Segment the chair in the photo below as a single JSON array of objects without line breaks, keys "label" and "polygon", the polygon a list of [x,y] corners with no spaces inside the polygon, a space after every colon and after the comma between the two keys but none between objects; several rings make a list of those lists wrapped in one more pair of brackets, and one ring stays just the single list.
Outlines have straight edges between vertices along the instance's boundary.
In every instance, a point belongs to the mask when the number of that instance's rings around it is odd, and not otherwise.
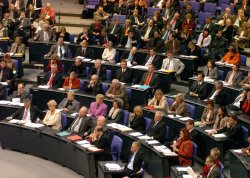
[{"label": "chair", "polygon": [[81,80],[80,81],[80,90],[83,91],[85,90],[85,81]]},{"label": "chair", "polygon": [[217,10],[217,4],[215,3],[204,3],[204,12],[209,12],[215,14]]},{"label": "chair", "polygon": [[152,120],[146,117],[144,117],[145,123],[145,131],[147,131],[149,127],[150,123]]},{"label": "chair", "polygon": [[205,23],[205,21],[207,17],[211,17],[213,15],[211,13],[207,12],[200,12],[198,18],[198,22],[197,29],[199,24],[200,27],[203,23]]},{"label": "chair", "polygon": [[229,5],[230,4],[230,0],[218,0],[218,5],[221,6],[219,5],[225,4]]},{"label": "chair", "polygon": [[194,119],[195,119],[195,106],[191,104],[186,104],[187,106],[187,110],[190,115],[191,118]]},{"label": "chair", "polygon": [[220,168],[221,178],[224,178],[224,165],[220,162],[219,161],[220,164]]},{"label": "chair", "polygon": [[88,78],[90,74],[90,67],[87,66],[86,69],[86,77]]},{"label": "chair", "polygon": [[123,119],[122,124],[126,126],[128,125],[129,119],[129,112],[125,110],[123,110]]},{"label": "chair", "polygon": [[174,99],[170,98],[167,98],[167,102],[169,107],[174,103]]},{"label": "chair", "polygon": [[16,76],[18,75],[19,71],[19,65],[18,60],[12,59],[12,61],[13,61],[15,66]]},{"label": "chair", "polygon": [[30,98],[32,104],[33,94],[29,94],[29,98]]},{"label": "chair", "polygon": [[8,100],[9,93],[10,89],[9,87],[5,87],[5,98],[3,99]]},{"label": "chair", "polygon": [[197,155],[197,149],[198,147],[196,143],[192,142],[193,146],[193,151],[192,160],[192,164],[193,166],[196,159]]},{"label": "chair", "polygon": [[102,88],[104,93],[108,91],[107,90],[109,89],[109,84],[106,83],[102,83]]},{"label": "chair", "polygon": [[120,154],[122,149],[123,141],[121,138],[115,135],[114,135],[112,140],[111,147],[111,152],[113,161],[117,161],[120,160]]},{"label": "chair", "polygon": [[74,35],[72,34],[70,34],[70,43],[74,43]]},{"label": "chair", "polygon": [[62,63],[62,74],[66,74],[65,67],[64,63],[63,65]]},{"label": "chair", "polygon": [[240,55],[240,62],[242,66],[246,66],[247,57],[244,55]]},{"label": "chair", "polygon": [[68,47],[67,56],[67,57],[72,58],[72,53],[70,49]]},{"label": "chair", "polygon": [[190,3],[193,11],[197,13],[200,11],[200,2],[197,2],[191,1],[188,3]]},{"label": "chair", "polygon": [[113,21],[116,19],[120,19],[120,24],[123,26],[125,23],[126,19],[126,15],[119,15],[115,14],[117,15],[113,15]]},{"label": "chair", "polygon": [[166,126],[165,131],[164,140],[165,142],[168,141],[169,135],[169,126],[166,125],[165,128]]},{"label": "chair", "polygon": [[221,4],[221,5],[216,8],[221,10],[221,13],[224,13],[226,8],[229,7],[231,11],[231,15],[234,10],[234,6],[233,6],[226,4]]},{"label": "chair", "polygon": [[61,120],[62,130],[66,130],[65,129],[67,125],[67,117],[66,113],[61,113]]},{"label": "chair", "polygon": [[[179,1],[180,8],[182,9],[184,5],[184,2],[183,1]],[[191,3],[191,2],[190,1],[190,3]]]},{"label": "chair", "polygon": [[126,94],[128,98],[129,101],[131,101],[132,94],[132,90],[130,88],[126,88]]},{"label": "chair", "polygon": [[115,62],[118,63],[120,62],[120,55],[119,51],[116,51]]},{"label": "chair", "polygon": [[112,79],[112,71],[110,70],[106,70],[106,79],[107,81],[111,81]]},{"label": "chair", "polygon": [[223,70],[218,70],[219,79],[222,80],[224,80],[225,76],[224,78],[225,75]]},{"label": "chair", "polygon": [[244,145],[247,146],[248,130],[246,127],[242,126],[243,135]]},{"label": "chair", "polygon": [[149,18],[153,17],[155,11],[159,11],[159,13],[161,9],[159,8],[148,7],[147,10],[147,17]]}]

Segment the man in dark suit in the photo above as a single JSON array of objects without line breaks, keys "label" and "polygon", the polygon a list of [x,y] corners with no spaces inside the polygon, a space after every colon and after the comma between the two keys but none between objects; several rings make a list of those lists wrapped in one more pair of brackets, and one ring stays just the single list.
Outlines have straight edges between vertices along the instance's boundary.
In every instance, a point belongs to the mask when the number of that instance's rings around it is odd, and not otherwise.
[{"label": "man in dark suit", "polygon": [[171,51],[175,54],[180,52],[181,46],[181,42],[178,40],[176,38],[177,33],[173,31],[173,32],[170,33],[168,37],[168,39],[169,40],[165,41],[166,50],[168,51]]},{"label": "man in dark suit", "polygon": [[54,88],[56,89],[62,87],[63,82],[62,75],[58,72],[58,68],[56,64],[52,64],[51,67],[51,71],[46,74],[43,80],[43,84],[46,85],[50,86],[50,88]]},{"label": "man in dark suit", "polygon": [[158,86],[158,74],[154,73],[154,66],[155,65],[151,64],[149,65],[148,66],[148,72],[144,73],[140,83],[140,85],[147,85],[151,87],[149,88],[156,89]]},{"label": "man in dark suit", "polygon": [[5,99],[6,93],[6,89],[5,91],[6,87],[4,85],[0,84],[0,100],[1,100]]},{"label": "man in dark suit", "polygon": [[208,95],[207,90],[207,85],[204,81],[204,77],[205,77],[203,72],[199,72],[198,74],[197,81],[194,82],[190,88],[189,93],[190,96],[196,97],[201,99],[205,99],[207,96]]},{"label": "man in dark suit", "polygon": [[89,29],[88,31],[88,28],[84,27],[82,32],[78,35],[77,42],[77,44],[79,44],[84,40],[85,40],[90,44],[92,44],[96,41],[93,41],[97,38],[93,39],[93,31],[92,33]]},{"label": "man in dark suit", "polygon": [[120,23],[120,19],[115,19],[114,23],[108,26],[108,30],[107,31],[109,40],[113,42],[114,46],[115,46],[120,39],[120,38],[122,31],[122,27]]},{"label": "man in dark suit", "polygon": [[139,141],[134,141],[131,146],[131,155],[130,155],[127,163],[123,171],[123,176],[128,176],[130,178],[136,178],[141,177],[141,171],[142,167],[144,169],[147,167],[148,163],[148,162],[145,158],[144,154],[140,149],[141,145]]},{"label": "man in dark suit", "polygon": [[225,81],[230,86],[238,86],[239,84],[243,79],[243,75],[241,71],[239,69],[239,65],[233,65],[232,70],[233,71],[229,71],[227,74]]},{"label": "man in dark suit", "polygon": [[5,60],[3,59],[1,60],[0,61],[0,82],[7,82],[9,86],[10,85],[13,85],[14,79],[13,71],[9,68],[5,65],[7,65]]},{"label": "man in dark suit", "polygon": [[65,43],[64,45],[64,39],[61,37],[59,37],[57,42],[58,43],[52,46],[51,47],[49,53],[46,54],[45,57],[49,57],[53,54],[57,54],[59,57],[60,58],[66,57],[68,52],[68,47]]},{"label": "man in dark suit", "polygon": [[203,31],[204,29],[208,29],[210,33],[211,36],[213,36],[216,30],[217,29],[215,24],[212,22],[212,18],[211,17],[207,17],[205,23],[201,26],[200,30]]},{"label": "man in dark suit", "polygon": [[87,40],[83,40],[81,43],[81,47],[78,48],[76,52],[76,55],[74,56],[81,56],[86,58],[93,59],[93,50],[91,49],[87,46],[88,44]]},{"label": "man in dark suit", "polygon": [[[21,36],[25,39],[29,38],[31,26],[31,22],[30,19],[25,17],[25,12],[21,11],[23,12],[20,12],[20,15],[18,19],[15,19],[15,29],[14,34],[15,38],[17,36]],[[25,41],[24,39],[23,41]]]},{"label": "man in dark suit", "polygon": [[170,24],[171,26],[171,30],[176,31],[176,33],[179,33],[180,29],[181,31],[182,26],[180,18],[180,15],[177,11],[173,16],[173,18],[169,18],[167,22],[167,24]]},{"label": "man in dark suit", "polygon": [[150,49],[149,54],[150,55],[147,55],[145,60],[143,64],[144,65],[147,67],[148,65],[152,64],[154,65],[156,69],[158,69],[162,66],[161,65],[160,57],[156,55],[157,53],[157,49],[154,47]]},{"label": "man in dark suit", "polygon": [[101,60],[97,59],[98,60],[95,60],[94,66],[91,70],[90,74],[91,76],[95,74],[98,76],[101,81],[105,80],[106,78],[106,72],[105,68],[101,65]]},{"label": "man in dark suit", "polygon": [[130,16],[131,25],[133,26],[134,25],[138,26],[140,29],[144,24],[144,20],[142,16],[138,14],[140,13],[139,12],[138,9],[134,9],[133,11],[133,15]]},{"label": "man in dark suit", "polygon": [[117,46],[123,48],[130,49],[135,46],[136,47],[137,45],[137,41],[136,36],[135,36],[133,31],[131,30],[129,30],[128,33],[128,35],[125,35],[121,37],[121,40],[119,45]]},{"label": "man in dark suit", "polygon": [[11,0],[11,4],[14,5],[15,9],[15,10],[20,11],[24,11],[25,9],[25,5],[24,0]]},{"label": "man in dark suit", "polygon": [[192,141],[196,143],[197,143],[198,139],[198,133],[196,129],[194,127],[194,121],[192,120],[188,120],[185,122],[186,128],[189,132],[192,138]]},{"label": "man in dark suit", "polygon": [[231,19],[226,19],[225,27],[224,25],[222,28],[223,35],[227,40],[228,38],[228,44],[230,44],[232,40],[233,36],[233,32],[234,30]]},{"label": "man in dark suit", "polygon": [[29,4],[29,5],[26,10],[25,15],[25,16],[31,20],[31,24],[32,23],[37,19],[39,18],[39,12],[34,10],[34,5],[33,4]]},{"label": "man in dark suit", "polygon": [[93,95],[102,94],[104,93],[102,88],[102,84],[99,80],[99,77],[95,74],[91,76],[91,79],[88,84],[85,90],[85,92],[93,94]]},{"label": "man in dark suit", "polygon": [[132,79],[132,73],[131,69],[127,68],[127,61],[124,59],[122,59],[121,62],[120,66],[122,67],[117,70],[116,71],[116,77],[114,77],[120,81],[120,82],[127,83],[131,83]]},{"label": "man in dark suit", "polygon": [[86,76],[86,72],[84,64],[83,64],[81,59],[76,57],[75,62],[76,63],[72,64],[68,72],[68,75],[70,75],[70,73],[74,71],[75,72],[77,77],[80,78],[82,78]]},{"label": "man in dark suit", "polygon": [[17,91],[14,91],[12,95],[7,99],[12,100],[12,98],[20,98],[20,99],[21,104],[24,100],[25,99],[29,97],[29,93],[24,90],[24,86],[25,87],[23,83],[19,83],[17,89]]},{"label": "man in dark suit", "polygon": [[149,49],[153,48],[153,47],[157,49],[157,52],[162,52],[164,49],[164,41],[161,37],[160,39],[160,35],[158,31],[154,31],[154,36],[152,39],[151,37],[147,45],[148,50]]},{"label": "man in dark suit", "polygon": [[148,42],[149,42],[150,38],[152,38],[154,34],[154,31],[158,29],[155,29],[154,25],[154,21],[152,19],[147,23],[149,24],[145,24],[142,28],[141,33],[141,39],[140,44],[142,48],[145,47]]},{"label": "man in dark suit", "polygon": [[226,106],[227,103],[228,105],[227,100],[227,96],[228,96],[226,92],[223,88],[223,83],[221,81],[217,81],[215,84],[215,88],[212,92],[210,97],[208,98],[212,100],[217,104],[221,106]]},{"label": "man in dark suit", "polygon": [[216,159],[211,155],[209,155],[206,159],[205,163],[208,168],[209,168],[209,172],[207,176],[207,178],[221,178],[221,174],[220,170],[216,164],[216,161],[215,163]]},{"label": "man in dark suit", "polygon": [[137,52],[137,48],[135,47],[133,47],[129,50],[131,51],[126,51],[122,54],[121,59],[125,59],[126,61],[130,63],[130,67],[132,65],[137,65],[141,64],[141,60],[140,62],[138,54]]},{"label": "man in dark suit", "polygon": [[75,119],[72,123],[68,130],[72,133],[75,133],[79,135],[83,136],[83,134],[89,130],[93,125],[92,119],[91,118],[87,116],[88,111],[87,107],[83,106],[84,107],[81,107],[78,114],[75,118]]},{"label": "man in dark suit", "polygon": [[[28,8],[30,4],[33,4],[35,9],[39,9],[42,8],[42,0],[28,0],[27,3],[26,8]],[[40,10],[39,11],[40,13]]]},{"label": "man in dark suit", "polygon": [[50,42],[52,38],[52,35],[49,29],[48,23],[47,25],[45,22],[42,26],[42,30],[39,30],[34,38],[35,41],[48,42]]},{"label": "man in dark suit", "polygon": [[31,100],[29,98],[25,98],[27,99],[24,99],[24,106],[18,109],[15,113],[10,116],[14,119],[22,120],[28,122],[32,122],[34,123],[39,116],[40,113],[38,112],[37,108],[36,108],[32,106],[31,105]]}]

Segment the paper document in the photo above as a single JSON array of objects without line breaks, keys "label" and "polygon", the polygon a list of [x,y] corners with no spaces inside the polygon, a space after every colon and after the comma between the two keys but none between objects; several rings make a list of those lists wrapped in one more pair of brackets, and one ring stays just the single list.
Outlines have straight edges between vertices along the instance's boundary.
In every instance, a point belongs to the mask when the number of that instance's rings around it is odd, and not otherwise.
[{"label": "paper document", "polygon": [[122,170],[122,168],[120,167],[121,166],[115,163],[106,163],[105,166],[108,170],[113,171],[118,170]]},{"label": "paper document", "polygon": [[10,123],[14,123],[12,124],[17,123],[21,120],[15,119],[13,119],[8,122]]},{"label": "paper document", "polygon": [[173,118],[178,118],[183,117],[179,115],[169,114],[168,117]]},{"label": "paper document", "polygon": [[184,121],[190,120],[194,120],[192,118],[188,117],[183,117],[181,118],[178,119]]},{"label": "paper document", "polygon": [[177,171],[181,171],[179,172],[184,171],[186,172],[188,167],[176,167]]},{"label": "paper document", "polygon": [[0,104],[4,104],[3,105],[11,103],[9,102],[11,101],[4,100],[0,100]]},{"label": "paper document", "polygon": [[219,134],[213,134],[212,136],[216,138],[226,138],[226,135],[223,133]]},{"label": "paper document", "polygon": [[85,140],[83,140],[75,142],[80,145],[89,144],[90,144],[89,141]]},{"label": "paper document", "polygon": [[93,59],[86,58],[84,59],[82,59],[82,61],[87,62],[91,61]]},{"label": "paper document", "polygon": [[94,146],[86,148],[90,151],[95,152],[99,151],[103,151],[103,149],[100,149]]},{"label": "paper document", "polygon": [[233,151],[233,152],[241,154],[242,152],[243,154],[242,149],[236,149],[234,150]]},{"label": "paper document", "polygon": [[71,133],[67,131],[64,131],[56,133],[56,135],[60,136],[61,137],[70,135]]},{"label": "paper document", "polygon": [[38,88],[47,89],[49,89],[51,87],[47,85],[39,85]]},{"label": "paper document", "polygon": [[148,140],[153,139],[153,138],[147,135],[142,136],[138,137],[138,139],[143,140]]},{"label": "paper document", "polygon": [[6,82],[0,82],[0,84],[5,85],[3,86],[8,86],[8,83]]},{"label": "paper document", "polygon": [[134,132],[129,134],[129,135],[136,137],[144,135],[142,133],[138,132]]},{"label": "paper document", "polygon": [[145,141],[150,145],[158,144],[160,143],[156,140],[148,140],[150,141]]},{"label": "paper document", "polygon": [[23,124],[28,127],[35,128],[40,128],[44,126],[43,124],[37,123],[28,122],[28,123]]}]

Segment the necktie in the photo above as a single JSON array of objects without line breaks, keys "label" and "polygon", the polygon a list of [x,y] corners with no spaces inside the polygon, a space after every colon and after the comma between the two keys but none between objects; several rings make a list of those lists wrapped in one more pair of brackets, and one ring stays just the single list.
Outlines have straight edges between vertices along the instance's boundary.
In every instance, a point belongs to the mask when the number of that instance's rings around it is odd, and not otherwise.
[{"label": "necktie", "polygon": [[144,65],[146,66],[150,65],[152,62],[154,58],[154,56],[151,56],[148,60],[146,64]]},{"label": "necktie", "polygon": [[25,111],[23,116],[23,120],[26,120],[28,115],[28,109],[25,108]]},{"label": "necktie", "polygon": [[151,78],[151,74],[148,74],[148,75],[144,84],[145,85],[149,85]]},{"label": "necktie", "polygon": [[158,122],[155,121],[154,125],[152,126],[155,127],[156,126]]},{"label": "necktie", "polygon": [[51,89],[52,85],[54,78],[54,74],[52,73],[51,72],[51,76],[49,81],[48,84],[50,87]]},{"label": "necktie", "polygon": [[44,35],[44,41],[46,42],[50,41],[48,39],[48,34],[45,30]]},{"label": "necktie", "polygon": [[210,70],[208,68],[207,72],[207,76],[209,76]]},{"label": "necktie", "polygon": [[167,39],[169,32],[168,30],[167,30],[162,38],[164,41]]},{"label": "necktie", "polygon": [[116,26],[115,24],[111,32],[111,34],[114,34]]},{"label": "necktie", "polygon": [[[80,119],[79,116],[75,123],[71,126],[70,131],[73,132],[74,132],[76,128],[79,124],[80,123]],[[79,130],[75,131],[78,132],[78,131]],[[79,127],[78,126],[78,128],[79,128]]]},{"label": "necktie", "polygon": [[85,57],[85,48],[83,48],[82,52],[82,56]]},{"label": "necktie", "polygon": [[62,47],[60,46],[59,48],[60,52],[60,56],[62,59],[63,56]]},{"label": "necktie", "polygon": [[229,78],[228,81],[228,85],[232,85],[233,84],[233,80],[235,73],[236,72],[232,72],[232,73]]}]

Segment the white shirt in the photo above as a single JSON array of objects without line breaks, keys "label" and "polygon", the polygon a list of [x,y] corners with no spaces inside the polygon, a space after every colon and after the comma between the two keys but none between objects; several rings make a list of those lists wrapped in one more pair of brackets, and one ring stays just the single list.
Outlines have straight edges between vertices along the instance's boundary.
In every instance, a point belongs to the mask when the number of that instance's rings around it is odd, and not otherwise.
[{"label": "white shirt", "polygon": [[63,56],[61,56],[60,51],[60,46],[58,44],[57,54],[59,57],[63,57],[65,53],[65,49],[64,49],[62,44],[61,48]]},{"label": "white shirt", "polygon": [[102,55],[102,59],[110,62],[114,62],[116,53],[116,49],[112,48],[110,51],[108,48],[105,48]]},{"label": "white shirt", "polygon": [[219,92],[217,89],[214,93],[209,99],[214,100],[216,95],[218,95],[218,91]]},{"label": "white shirt", "polygon": [[211,39],[211,35],[207,35],[209,36],[207,37],[203,40],[203,42],[202,46],[201,45],[201,43],[203,38],[203,34],[202,32],[199,36],[197,44],[198,46],[204,47],[208,47],[210,45],[212,37]]},{"label": "white shirt", "polygon": [[152,28],[153,27],[148,27],[146,32],[144,36],[144,38],[148,39],[149,38],[149,34]]},{"label": "white shirt", "polygon": [[235,26],[239,27],[239,22],[240,22],[239,18],[237,18],[234,24]]},{"label": "white shirt", "polygon": [[173,60],[169,60],[169,68],[168,66],[167,70],[173,70],[174,72],[174,64]]},{"label": "white shirt", "polygon": [[154,60],[155,54],[154,56],[150,56],[148,60],[145,65],[146,67],[151,64],[152,64],[153,58]]},{"label": "white shirt", "polygon": [[133,164],[136,153],[134,153],[133,156],[132,156],[130,161],[127,166],[128,169],[133,170]]},{"label": "white shirt", "polygon": [[[23,116],[22,120],[27,122],[31,122],[30,113],[30,109],[29,107],[28,112],[26,108],[25,107]],[[25,116],[26,110],[27,112],[27,114],[26,118],[24,118]]]},{"label": "white shirt", "polygon": [[[44,42],[49,42],[49,36],[47,31],[43,31],[44,35]],[[60,53],[60,52],[59,51],[59,53]]]}]

